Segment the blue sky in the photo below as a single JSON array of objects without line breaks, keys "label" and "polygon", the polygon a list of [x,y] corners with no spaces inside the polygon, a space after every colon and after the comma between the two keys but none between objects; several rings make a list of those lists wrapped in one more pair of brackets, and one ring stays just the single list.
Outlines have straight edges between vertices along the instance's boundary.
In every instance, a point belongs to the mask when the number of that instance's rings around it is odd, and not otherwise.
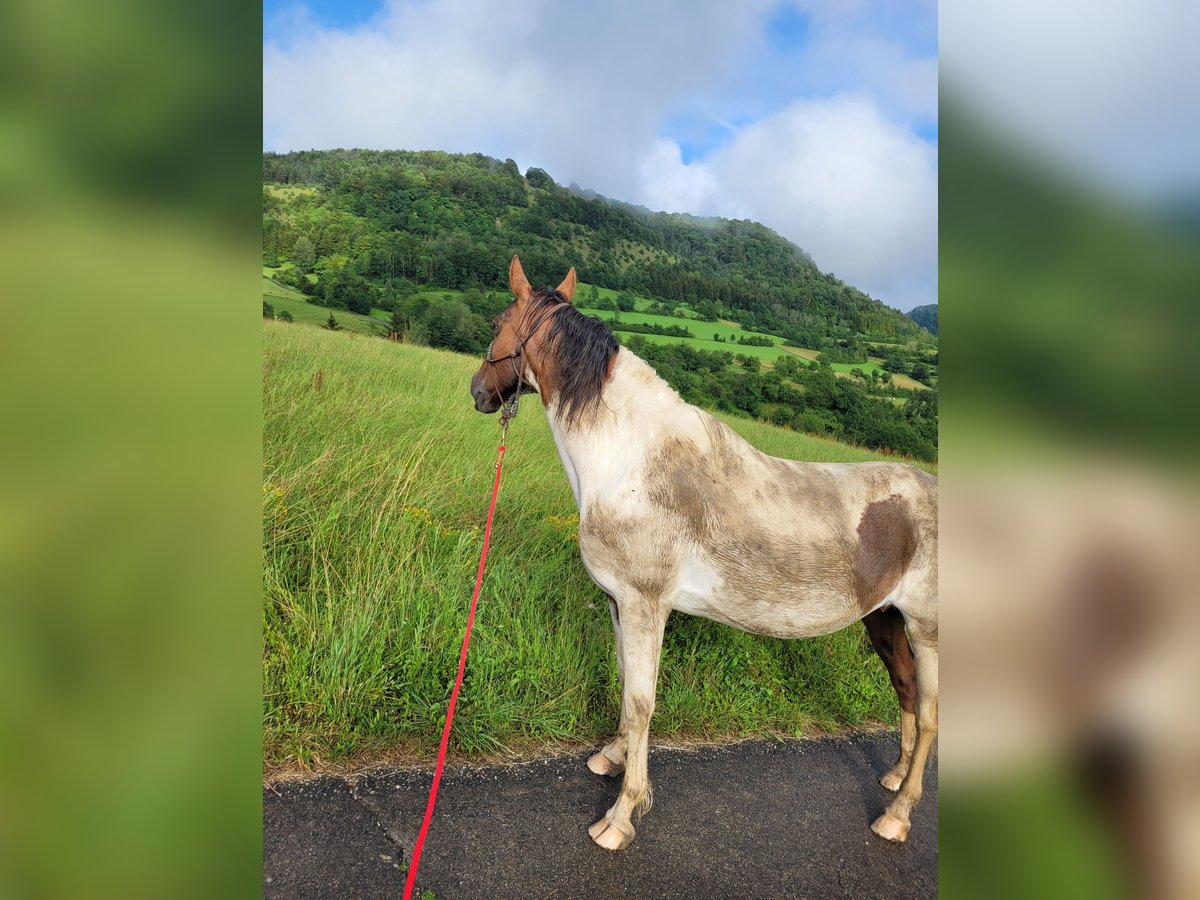
[{"label": "blue sky", "polygon": [[480,152],[547,169],[560,183],[576,182],[610,196],[658,209],[760,220],[808,251],[820,266],[901,310],[936,300],[937,10],[933,2],[892,0],[660,0],[615,0],[587,5],[545,0],[294,1],[266,0],[264,4],[264,148],[278,151],[345,146]]}]

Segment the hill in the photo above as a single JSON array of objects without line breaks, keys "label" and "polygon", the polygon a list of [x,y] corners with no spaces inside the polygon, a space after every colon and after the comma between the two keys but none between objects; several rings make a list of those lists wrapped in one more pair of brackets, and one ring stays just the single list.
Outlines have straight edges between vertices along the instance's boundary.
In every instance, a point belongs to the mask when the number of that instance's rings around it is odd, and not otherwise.
[{"label": "hill", "polygon": [[[497,419],[474,413],[466,386],[479,361],[443,351],[292,324],[265,322],[263,370],[264,710],[267,765],[309,765],[397,747],[425,751],[436,746],[478,556],[498,437]],[[451,737],[457,752],[501,752],[550,741],[589,741],[615,729],[619,697],[608,606],[579,561],[574,503],[538,399],[530,395],[510,431],[504,481],[463,696]],[[783,641],[746,634],[706,620],[673,615],[667,629],[655,720],[656,734],[718,737],[750,733],[795,733],[896,719],[894,693],[860,626],[806,641]],[[771,454],[820,461],[861,461],[880,457],[860,449],[739,418],[723,418],[750,442]]]},{"label": "hill", "polygon": [[916,323],[927,330],[934,335],[938,335],[938,308],[937,304],[929,304],[916,307],[909,312],[908,316]]},{"label": "hill", "polygon": [[576,267],[582,280],[611,290],[630,291],[669,303],[694,305],[710,321],[724,314],[751,330],[772,332],[806,347],[820,349],[833,339],[855,337],[903,342],[923,337],[912,320],[817,267],[806,253],[763,225],[753,222],[655,212],[608,199],[579,188],[558,186],[546,172],[532,168],[523,176],[514,161],[439,152],[335,150],[264,154],[264,252],[269,265],[288,259],[306,269],[352,267],[366,281],[349,299],[381,307],[399,280],[454,289],[504,289],[503,270],[497,263],[518,252],[535,283],[557,279],[570,264]]},{"label": "hill", "polygon": [[620,339],[649,361],[689,402],[928,461],[937,458],[938,356],[935,339],[910,319],[818,271],[803,252],[759,224],[654,213],[559,185],[536,168],[522,176],[513,162],[435,152],[317,151],[264,156],[264,313],[322,325],[333,315],[340,327],[479,356],[492,338],[492,320],[510,303],[504,265],[515,249],[535,282],[555,283],[572,263],[582,276],[575,306],[609,321]]}]

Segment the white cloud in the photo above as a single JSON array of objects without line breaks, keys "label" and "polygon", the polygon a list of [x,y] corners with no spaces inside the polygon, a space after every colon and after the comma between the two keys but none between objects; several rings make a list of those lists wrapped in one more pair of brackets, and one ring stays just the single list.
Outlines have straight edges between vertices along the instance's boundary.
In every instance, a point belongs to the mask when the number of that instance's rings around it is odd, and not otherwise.
[{"label": "white cloud", "polygon": [[845,96],[826,100],[800,100],[779,113],[741,129],[735,140],[703,161],[685,166],[670,142],[660,142],[643,167],[643,191],[660,207],[762,221],[808,251],[821,268],[901,308],[936,300],[935,284],[937,209],[936,157],[932,148],[905,129],[887,120],[872,101],[863,97]]},{"label": "white cloud", "polygon": [[343,146],[478,151],[544,167],[560,180],[575,180],[603,193],[627,198],[636,181],[639,159],[654,146],[663,119],[682,101],[717,86],[761,37],[761,21],[769,0],[731,4],[718,0],[673,0],[650,11],[634,0],[603,4],[568,4],[542,0],[515,0],[501,7],[483,0],[442,0],[420,5],[396,4],[369,26],[348,32],[322,28],[301,17],[282,45],[268,42],[264,50],[264,135],[266,147],[279,150]]},{"label": "white cloud", "polygon": [[[604,194],[659,209],[758,219],[806,249],[821,267],[901,308],[933,299],[936,258],[935,152],[907,130],[907,124],[935,114],[936,72],[933,60],[909,58],[901,44],[869,33],[857,36],[838,3],[819,4],[809,50],[794,60],[796,72],[777,71],[775,87],[794,77],[824,99],[801,100],[739,129],[728,144],[685,166],[677,143],[664,135],[664,121],[681,110],[713,107],[713,115],[745,120],[738,110],[710,102],[766,57],[765,24],[774,0],[673,0],[650,7],[639,0],[573,5],[549,0],[513,0],[502,6],[483,0],[396,1],[365,25],[351,30],[324,29],[302,13],[287,19],[280,37],[264,45],[264,145],[271,150],[350,147],[476,151],[544,168],[561,182],[575,181]],[[827,73],[835,71],[860,85],[852,96]]]}]

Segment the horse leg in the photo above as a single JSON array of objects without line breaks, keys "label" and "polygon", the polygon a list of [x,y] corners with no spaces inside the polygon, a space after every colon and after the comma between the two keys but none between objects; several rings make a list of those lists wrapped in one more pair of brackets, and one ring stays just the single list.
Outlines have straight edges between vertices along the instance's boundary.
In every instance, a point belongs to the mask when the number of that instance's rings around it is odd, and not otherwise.
[{"label": "horse leg", "polygon": [[[621,707],[619,727],[617,736],[599,751],[591,756],[587,762],[588,769],[598,775],[617,776],[624,772],[627,742],[627,722],[622,701]],[[609,595],[608,600],[614,630],[618,676],[623,692],[624,675],[623,642],[619,611],[615,600]]]},{"label": "horse leg", "polygon": [[616,802],[603,817],[589,828],[589,834],[598,845],[608,850],[622,850],[636,837],[631,818],[634,813],[643,814],[651,807],[652,797],[648,774],[648,741],[649,725],[655,703],[656,682],[664,628],[669,610],[658,611],[656,604],[646,603],[644,609],[635,617],[623,608],[622,624],[624,653],[623,716],[627,725],[626,767],[621,791]]},{"label": "horse leg", "polygon": [[908,770],[902,781],[898,794],[886,810],[871,826],[875,833],[889,840],[900,842],[906,840],[910,827],[910,813],[921,797],[924,768],[938,730],[938,655],[936,629],[932,638],[923,638],[919,628],[909,632],[916,667],[917,685],[917,735]]},{"label": "horse leg", "polygon": [[871,644],[886,666],[900,704],[900,753],[897,762],[881,777],[880,783],[889,790],[897,792],[908,770],[916,738],[916,669],[908,639],[905,632],[903,614],[893,606],[870,613],[863,619]]}]

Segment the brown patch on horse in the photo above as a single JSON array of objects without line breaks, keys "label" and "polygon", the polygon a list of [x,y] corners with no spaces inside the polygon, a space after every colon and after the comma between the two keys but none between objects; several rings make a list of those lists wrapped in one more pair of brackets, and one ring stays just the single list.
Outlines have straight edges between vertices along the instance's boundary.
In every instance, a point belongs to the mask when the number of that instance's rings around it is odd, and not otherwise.
[{"label": "brown patch on horse", "polygon": [[917,549],[917,530],[907,502],[896,493],[884,499],[869,503],[862,514],[857,530],[859,540],[854,561],[854,579],[856,596],[861,607],[865,610],[873,608],[893,591],[908,568]]},{"label": "brown patch on horse", "polygon": [[591,503],[580,527],[581,543],[594,544],[601,549],[605,564],[620,572],[624,576],[635,593],[616,602],[620,614],[632,613],[640,621],[650,616],[676,575],[675,562],[657,546],[648,545],[638,539],[637,523],[615,513],[607,506]]},{"label": "brown patch on horse", "polygon": [[647,467],[650,500],[664,510],[669,510],[683,519],[689,537],[698,543],[706,543],[711,535],[713,515],[712,505],[722,486],[717,479],[718,473],[712,471],[709,462],[691,439],[672,436],[664,440],[649,461]]}]

